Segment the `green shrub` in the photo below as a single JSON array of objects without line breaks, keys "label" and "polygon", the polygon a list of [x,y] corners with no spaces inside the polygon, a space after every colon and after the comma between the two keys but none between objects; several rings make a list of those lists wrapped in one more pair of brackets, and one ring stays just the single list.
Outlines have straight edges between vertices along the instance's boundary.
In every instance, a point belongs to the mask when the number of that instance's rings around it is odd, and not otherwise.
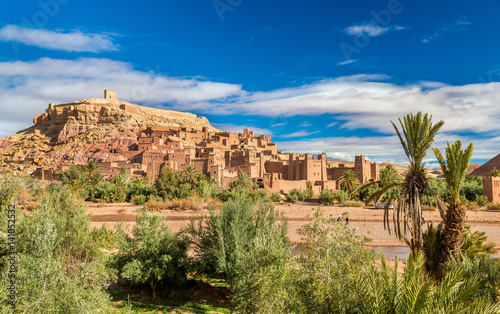
[{"label": "green shrub", "polygon": [[298,199],[298,195],[296,194],[287,194],[286,197],[286,201],[291,203],[295,203]]},{"label": "green shrub", "polygon": [[[188,228],[188,232],[194,245],[194,253],[193,266],[197,273],[228,280],[234,289],[237,277],[247,276],[243,262],[248,263],[255,263],[250,259],[255,258],[265,259],[268,254],[276,254],[275,249],[279,249],[281,253],[289,251],[289,241],[287,235],[287,224],[285,219],[278,225],[278,220],[281,216],[275,211],[272,205],[266,202],[255,204],[251,198],[244,195],[230,200],[220,208],[220,211],[216,213],[211,211],[209,216],[197,221],[192,220]],[[273,241],[273,252],[266,252],[260,241]],[[264,235],[272,235],[272,239],[265,238]]]},{"label": "green shrub", "polygon": [[307,198],[309,197],[309,193],[307,190],[299,189],[293,189],[288,193],[287,198],[287,202],[288,200],[288,195],[292,196],[291,197],[290,200],[297,201],[295,200],[299,200],[303,201]]},{"label": "green shrub", "polygon": [[481,207],[485,206],[488,202],[488,197],[484,195],[476,195],[475,199],[473,200]]},{"label": "green shrub", "polygon": [[119,238],[119,253],[113,256],[111,263],[120,273],[122,277],[126,278],[134,284],[147,284],[151,285],[153,299],[157,297],[157,289],[160,284],[170,284],[181,285],[187,281],[187,250],[189,243],[188,239],[181,233],[174,234],[166,224],[163,216],[155,215],[147,211],[143,211],[137,217],[136,223],[132,230],[132,235],[130,235],[123,229],[122,224],[118,224],[117,231]]},{"label": "green shrub", "polygon": [[349,195],[346,191],[342,190],[341,190],[334,192],[334,196],[335,200],[340,204],[338,205],[343,205],[344,202],[349,199]]},{"label": "green shrub", "polygon": [[282,197],[283,196],[279,193],[272,193],[271,198],[272,201],[276,203],[281,201]]},{"label": "green shrub", "polygon": [[[26,216],[21,211],[16,218],[17,226],[17,250],[19,254],[17,262],[18,273],[16,279],[17,297],[16,310],[20,312],[88,313],[108,310],[110,305],[108,294],[103,291],[115,277],[113,272],[104,266],[104,257],[94,239],[90,226],[90,220],[82,206],[66,188],[53,189],[53,194],[44,196],[38,209]],[[1,274],[1,282],[0,295],[4,295],[10,279],[5,267]],[[5,298],[0,304],[0,308],[5,309]]]},{"label": "green shrub", "polygon": [[269,195],[269,191],[265,189],[259,189],[249,193],[249,197],[255,202],[267,201],[270,199]]},{"label": "green shrub", "polygon": [[137,196],[133,197],[134,203],[136,205],[144,205],[146,202],[148,197],[144,195],[140,194],[141,195],[135,195]]},{"label": "green shrub", "polygon": [[319,199],[322,203],[327,204],[333,204],[334,200],[334,194],[332,190],[326,189],[320,193]]},{"label": "green shrub", "polygon": [[224,189],[220,189],[217,193],[213,194],[216,198],[223,202],[227,202],[230,199],[232,195],[231,191]]}]

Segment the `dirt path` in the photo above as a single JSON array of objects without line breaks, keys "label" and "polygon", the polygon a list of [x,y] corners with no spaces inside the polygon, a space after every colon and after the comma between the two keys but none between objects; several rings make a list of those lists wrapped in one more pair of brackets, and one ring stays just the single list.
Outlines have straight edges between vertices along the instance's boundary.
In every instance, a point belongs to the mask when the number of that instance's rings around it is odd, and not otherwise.
[{"label": "dirt path", "polygon": [[[359,208],[353,207],[322,206],[325,216],[336,217],[346,211],[349,215],[349,224],[360,235],[365,235],[373,240],[366,245],[373,246],[396,247],[405,245],[400,242],[383,227],[383,210],[378,210],[372,207]],[[92,225],[99,227],[106,223],[112,228],[119,221],[124,221],[125,225],[133,225],[138,211],[143,206],[135,206],[127,203],[119,204],[105,204],[87,203],[88,211],[91,215]],[[473,230],[485,231],[489,240],[495,244],[496,248],[500,251],[500,212],[480,210],[467,212],[467,225],[471,225]],[[300,237],[296,231],[309,221],[308,216],[312,216],[313,208],[317,208],[319,204],[309,204],[277,204],[276,209],[284,214],[289,219],[289,235],[292,242],[300,242]],[[187,226],[191,217],[198,217],[209,212],[205,211],[178,211],[168,210],[161,212],[167,216],[169,225],[173,231],[178,231]],[[440,223],[440,219],[438,211],[427,211],[422,214],[426,222]]]}]

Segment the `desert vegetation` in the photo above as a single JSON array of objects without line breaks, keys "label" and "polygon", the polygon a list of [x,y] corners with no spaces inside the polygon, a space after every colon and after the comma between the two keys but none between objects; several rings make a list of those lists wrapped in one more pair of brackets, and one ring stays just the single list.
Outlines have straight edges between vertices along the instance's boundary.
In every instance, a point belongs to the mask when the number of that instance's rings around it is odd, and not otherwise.
[{"label": "desert vegetation", "polygon": [[[443,170],[444,180],[428,178],[422,162],[441,123],[433,124],[430,116],[419,114],[406,116],[396,129],[409,162],[408,172],[402,177],[390,165],[382,170],[379,181],[362,186],[346,170],[341,191],[324,190],[317,198],[324,205],[362,206],[370,200],[383,200],[388,203],[395,202],[395,225],[389,227],[413,248],[403,270],[389,266],[385,258],[364,247],[369,238],[359,236],[346,222],[347,216],[326,217],[319,205],[299,231],[301,242],[290,243],[287,219],[274,208],[275,201],[302,202],[314,196],[310,184],[284,195],[257,188],[248,176],[240,175],[229,190],[221,189],[216,182],[191,168],[177,173],[164,168],[154,185],[140,179],[130,180],[125,170],[111,181],[104,181],[97,166],[91,162],[84,166],[74,167],[61,175],[61,184],[43,185],[35,180],[6,173],[0,177],[0,312],[121,313],[147,310],[153,312],[161,308],[167,311],[177,304],[194,311],[253,313],[429,313],[439,312],[499,313],[500,264],[484,234],[465,227],[464,220],[468,202],[485,203],[479,178],[465,175],[473,148],[472,144],[463,150],[460,141],[448,145],[444,155],[437,148],[433,150]],[[143,206],[132,228],[120,223],[115,227],[93,228],[84,207],[83,200],[113,202],[131,201]],[[168,227],[168,218],[158,212],[167,204],[190,199],[209,204],[208,211],[190,222],[187,228],[174,232]],[[10,304],[9,227],[7,223],[10,205],[15,205],[16,288],[16,308]],[[442,216],[442,223],[423,228],[422,211],[425,203],[435,206]],[[218,298],[219,302],[194,303],[181,297],[198,294],[205,289]],[[131,301],[115,288],[125,286],[142,293],[140,299]]]}]

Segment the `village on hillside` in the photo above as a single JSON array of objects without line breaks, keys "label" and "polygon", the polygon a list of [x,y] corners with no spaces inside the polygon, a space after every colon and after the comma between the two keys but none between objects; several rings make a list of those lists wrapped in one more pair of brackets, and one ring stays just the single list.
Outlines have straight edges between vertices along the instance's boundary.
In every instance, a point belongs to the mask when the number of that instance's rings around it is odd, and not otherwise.
[{"label": "village on hillside", "polygon": [[[336,190],[340,189],[338,180],[346,170],[353,170],[361,183],[378,180],[379,164],[370,162],[362,155],[356,156],[354,164],[348,163],[328,162],[325,152],[319,155],[290,153],[279,151],[276,144],[272,142],[270,137],[265,135],[255,135],[254,131],[244,128],[243,133],[219,132],[211,130],[206,127],[198,128],[160,126],[150,125],[140,133],[137,144],[110,153],[115,155],[115,161],[105,161],[95,160],[102,171],[105,178],[109,180],[117,176],[124,166],[133,178],[146,176],[149,182],[154,182],[164,166],[175,171],[183,171],[192,166],[209,177],[216,178],[223,188],[228,188],[231,183],[237,180],[238,174],[244,173],[251,177],[257,185],[275,192],[286,193],[294,189],[306,188],[307,182],[312,182],[312,189],[317,194],[326,189]],[[61,165],[52,167],[38,167],[32,176],[42,180],[57,180],[60,172],[69,169],[70,165]],[[92,104],[102,104],[102,106],[115,106],[124,111],[134,110],[134,107],[121,105],[118,101],[116,92],[105,90],[104,99],[95,98],[91,99]],[[57,119],[55,115],[48,114],[56,110],[58,106],[69,106],[64,105],[50,105],[47,114],[40,115],[35,120],[35,124],[42,123],[37,119]]]}]

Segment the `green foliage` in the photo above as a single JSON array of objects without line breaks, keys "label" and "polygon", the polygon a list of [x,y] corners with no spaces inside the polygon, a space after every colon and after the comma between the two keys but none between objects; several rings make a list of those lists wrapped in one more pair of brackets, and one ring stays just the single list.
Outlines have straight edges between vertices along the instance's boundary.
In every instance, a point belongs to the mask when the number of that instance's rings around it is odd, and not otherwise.
[{"label": "green foliage", "polygon": [[280,202],[282,198],[282,195],[279,193],[272,193],[271,198],[272,201],[276,203],[276,202]]},{"label": "green foliage", "polygon": [[254,187],[253,179],[246,173],[240,172],[237,177],[238,179],[230,184],[230,188],[232,189],[238,187],[242,187],[250,190],[251,189]]},{"label": "green foliage", "polygon": [[400,177],[396,169],[390,164],[383,169],[379,171],[379,186],[381,187],[385,187],[399,179],[400,179]]},{"label": "green foliage", "polygon": [[127,183],[127,189],[128,193],[127,198],[130,199],[133,197],[137,198],[137,197],[142,195],[146,198],[148,198],[154,191],[154,187],[150,184],[146,182],[145,178],[137,178]]},{"label": "green foliage", "polygon": [[403,274],[399,274],[397,270],[398,260],[394,268],[388,266],[382,254],[381,257],[381,267],[372,266],[366,274],[359,274],[354,281],[359,299],[360,312],[365,313],[498,313],[500,309],[499,305],[483,298],[476,298],[475,293],[479,290],[480,278],[475,274],[466,272],[461,265],[451,268],[438,283],[427,276],[425,270],[425,258],[423,254],[411,254],[408,260]]},{"label": "green foliage", "polygon": [[[412,114],[406,115],[403,120],[399,119],[401,132],[393,121],[391,122],[400,140],[402,146],[409,161],[409,166],[402,184],[398,184],[401,190],[397,200],[397,205],[394,210],[398,218],[393,221],[396,236],[401,240],[405,237],[407,233],[411,230],[410,247],[419,249],[423,246],[422,229],[422,220],[421,204],[423,193],[428,187],[428,182],[426,172],[423,163],[425,157],[431,145],[434,141],[434,137],[445,121],[443,121],[433,124],[432,119],[432,115],[423,114],[419,111],[416,115]],[[386,219],[385,224],[389,226],[388,215],[385,215]],[[405,228],[401,228],[404,224]]]},{"label": "green foliage", "polygon": [[154,299],[157,295],[157,288],[159,284],[172,284],[181,285],[187,281],[187,256],[186,254],[189,243],[188,239],[181,233],[173,234],[165,222],[165,218],[161,216],[155,215],[147,211],[143,211],[137,217],[136,223],[133,228],[131,237],[123,228],[122,225],[118,225],[117,231],[119,238],[119,253],[114,255],[111,263],[120,273],[122,277],[126,278],[135,284],[143,284],[148,283],[151,287]]},{"label": "green foliage", "polygon": [[313,183],[311,181],[307,181],[306,183],[308,195],[309,198],[312,198],[314,196],[314,192],[312,186],[313,188]]},{"label": "green foliage", "polygon": [[147,196],[140,194],[133,198],[135,206],[136,205],[143,205],[147,202],[148,198]]},{"label": "green foliage", "polygon": [[[310,196],[308,190],[300,189],[293,189],[288,193],[287,197],[287,201],[294,201],[298,200],[303,201]],[[290,199],[289,197],[290,195]]]},{"label": "green foliage", "polygon": [[322,203],[327,204],[333,204],[334,200],[334,195],[333,191],[329,189],[322,190],[319,196],[319,199]]},{"label": "green foliage", "polygon": [[182,173],[180,175],[169,168],[163,167],[155,183],[155,189],[157,194],[165,200],[182,199],[188,198],[191,194],[192,187],[191,183],[187,182],[186,175]]},{"label": "green foliage", "polygon": [[298,195],[296,194],[290,194],[290,193],[286,195],[286,201],[291,203],[295,203],[298,199]]},{"label": "green foliage", "polygon": [[367,239],[356,235],[354,230],[345,225],[342,220],[338,221],[335,217],[325,218],[319,208],[314,214],[311,221],[299,230],[302,240],[299,247],[300,251],[290,268],[292,272],[291,277],[295,279],[292,288],[297,292],[293,293],[298,298],[292,312],[337,313],[353,312],[356,308],[356,295],[353,289],[353,279],[357,272],[361,273],[372,263],[374,252],[363,247]]},{"label": "green foliage", "polygon": [[341,189],[347,192],[350,192],[356,189],[356,187],[360,184],[359,180],[356,176],[355,172],[352,170],[345,170],[343,174],[339,179]]},{"label": "green foliage", "polygon": [[484,299],[489,300],[496,303],[498,300],[500,288],[500,260],[491,256],[490,253],[479,257],[472,257],[462,256],[458,259],[452,259],[446,264],[444,272],[447,272],[457,268],[463,268],[466,277],[470,277],[477,276],[479,279],[479,288],[474,294],[473,298]]},{"label": "green foliage", "polygon": [[334,196],[336,200],[339,204],[339,205],[343,205],[345,201],[347,201],[349,198],[349,194],[345,191],[341,190],[334,192]]},{"label": "green foliage", "polygon": [[476,194],[474,201],[475,202],[481,207],[487,205],[488,201],[488,197],[484,195]]},{"label": "green foliage", "polygon": [[[104,266],[104,257],[94,240],[90,227],[90,220],[82,206],[66,188],[51,189],[51,194],[43,197],[39,208],[35,210],[29,215],[24,215],[21,211],[17,212],[16,222],[17,226],[17,249],[19,253],[17,263],[18,272],[16,277],[17,297],[16,309],[21,312],[90,313],[100,310],[105,310],[109,308],[109,298],[103,290],[114,277],[113,272]],[[4,294],[9,282],[8,269],[4,268],[1,274],[1,289],[0,296]],[[0,304],[0,309],[7,309],[5,298]],[[3,223],[0,228],[5,228]]]},{"label": "green foliage", "polygon": [[439,149],[433,147],[432,149],[437,159],[441,166],[449,192],[450,190],[450,197],[449,204],[455,205],[459,200],[460,191],[462,187],[473,151],[473,145],[471,142],[465,150],[461,150],[461,141],[457,140],[454,144],[448,144],[446,150],[446,161]]},{"label": "green foliage", "polygon": [[499,169],[495,169],[490,172],[490,176],[495,177],[496,177],[500,176],[500,171]]},{"label": "green foliage", "polygon": [[248,258],[247,254],[261,255],[253,258],[266,258],[263,251],[257,254],[258,245],[262,234],[273,235],[273,243],[280,246],[282,250],[287,251],[289,246],[286,220],[278,225],[278,220],[281,216],[275,212],[273,206],[268,203],[254,203],[250,197],[241,195],[225,203],[218,213],[212,212],[201,220],[197,221],[192,220],[188,228],[188,232],[194,244],[194,268],[198,274],[203,274],[228,280],[234,288],[238,276],[243,276],[244,272],[241,263]]}]

